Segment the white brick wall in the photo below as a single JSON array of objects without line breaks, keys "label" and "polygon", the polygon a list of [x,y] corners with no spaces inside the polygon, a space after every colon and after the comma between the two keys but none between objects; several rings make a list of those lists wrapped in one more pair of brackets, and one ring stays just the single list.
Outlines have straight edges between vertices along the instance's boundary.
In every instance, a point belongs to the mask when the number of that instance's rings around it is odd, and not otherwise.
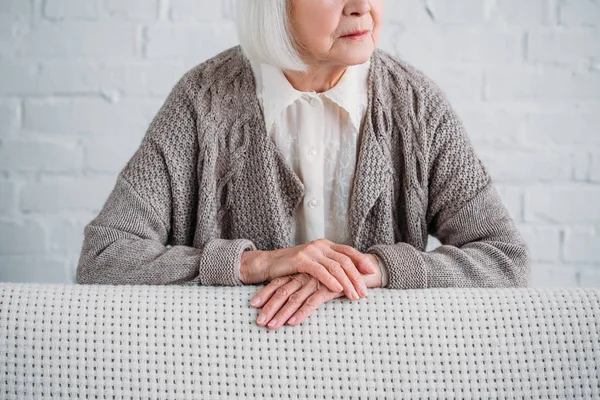
[{"label": "white brick wall", "polygon": [[[231,22],[233,0],[0,0],[0,238],[0,281],[73,282],[85,224],[98,213],[114,184],[117,174],[136,149],[150,121],[178,78],[188,69],[238,42]],[[532,250],[534,286],[600,286],[600,0],[387,0],[386,22],[379,46],[421,68],[443,88],[464,121],[477,152],[487,166],[506,205]],[[431,237],[427,250],[433,250],[440,242]]]}]

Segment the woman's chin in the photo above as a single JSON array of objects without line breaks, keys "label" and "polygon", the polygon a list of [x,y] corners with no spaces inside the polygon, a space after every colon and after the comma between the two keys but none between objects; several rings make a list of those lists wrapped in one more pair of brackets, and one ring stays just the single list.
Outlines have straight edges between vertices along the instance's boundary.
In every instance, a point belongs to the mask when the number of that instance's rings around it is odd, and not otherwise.
[{"label": "woman's chin", "polygon": [[339,61],[344,63],[347,65],[352,65],[363,64],[369,60],[374,50],[374,47],[372,42],[368,43],[350,45],[346,45],[344,49],[340,53]]}]

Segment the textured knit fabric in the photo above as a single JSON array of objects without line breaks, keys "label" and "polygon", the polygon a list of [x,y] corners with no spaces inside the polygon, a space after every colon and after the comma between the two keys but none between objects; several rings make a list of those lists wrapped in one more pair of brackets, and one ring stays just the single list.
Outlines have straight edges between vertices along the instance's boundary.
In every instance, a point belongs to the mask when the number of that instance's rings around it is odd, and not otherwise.
[{"label": "textured knit fabric", "polygon": [[[219,285],[242,285],[238,269],[243,250],[270,250],[291,246],[292,215],[305,194],[303,184],[268,134],[257,96],[251,65],[238,44],[187,71],[176,84],[148,128],[139,147],[118,175],[115,186],[98,215],[86,225],[76,279],[80,283]],[[350,200],[348,222],[353,248],[380,256],[389,271],[388,288],[398,289],[455,286],[497,287],[529,285],[530,275],[530,252],[498,194],[488,172],[476,155],[462,123],[439,87],[414,66],[378,48],[371,55],[367,112],[359,140],[359,151]],[[426,253],[428,233],[436,237],[443,245]]]},{"label": "textured knit fabric", "polygon": [[424,290],[400,290],[370,289],[368,297],[354,302],[342,297],[325,303],[298,326],[285,325],[273,331],[256,324],[257,311],[248,301],[258,290],[254,286],[227,287],[133,286],[0,283],[0,398],[4,400],[84,399],[335,399],[341,400],[421,399],[600,399],[600,288],[444,288]]},{"label": "textured knit fabric", "polygon": [[[268,134],[277,145],[290,166],[298,176],[305,188],[304,200],[297,205],[292,222],[292,245],[302,244],[320,238],[326,238],[333,242],[351,245],[347,220],[350,190],[356,162],[358,137],[366,112],[368,101],[368,77],[370,60],[362,64],[349,66],[335,85],[322,93],[299,91],[291,85],[282,70],[270,65],[250,61],[256,84],[256,92],[266,124]],[[386,267],[377,256],[380,270]],[[387,272],[381,271],[382,277],[387,276]]]}]

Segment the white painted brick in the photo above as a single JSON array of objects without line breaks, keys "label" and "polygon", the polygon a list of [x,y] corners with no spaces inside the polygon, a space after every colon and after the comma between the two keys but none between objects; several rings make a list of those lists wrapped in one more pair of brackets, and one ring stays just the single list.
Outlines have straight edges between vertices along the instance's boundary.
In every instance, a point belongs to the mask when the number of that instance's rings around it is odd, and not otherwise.
[{"label": "white painted brick", "polygon": [[25,184],[20,193],[20,201],[19,206],[22,211],[27,212],[51,212],[81,210],[99,211],[106,200],[115,183],[116,178],[110,177],[96,177],[98,178],[80,179],[63,182],[47,182],[39,183],[33,182]]},{"label": "white painted brick", "polygon": [[13,56],[17,48],[16,40],[23,32],[28,30],[31,24],[32,0],[1,0],[0,5],[0,58],[5,57]]},{"label": "white painted brick", "polygon": [[84,61],[65,61],[61,58],[57,60],[50,59],[39,65],[24,61],[0,64],[0,94],[19,95],[50,95],[73,94],[97,94],[104,89],[103,81],[108,81],[115,75],[110,67],[105,67],[97,62],[88,60]]},{"label": "white painted brick", "polygon": [[501,198],[502,202],[507,209],[512,219],[516,222],[522,221],[523,207],[523,191],[520,187],[514,186],[504,185],[501,183],[496,184],[495,182],[493,183]]},{"label": "white painted brick", "polygon": [[106,8],[111,18],[121,20],[137,20],[150,21],[158,19],[158,0],[106,0]]},{"label": "white painted brick", "polygon": [[126,141],[122,140],[116,143],[113,141],[109,141],[101,137],[92,137],[84,139],[83,144],[85,152],[85,168],[97,172],[118,172],[124,167],[126,163],[133,155],[139,146],[139,142],[132,140]]},{"label": "white painted brick", "polygon": [[47,235],[43,227],[39,224],[30,220],[21,221],[17,222],[13,221],[6,221],[0,220],[0,232],[11,233],[2,235],[2,240],[0,240],[0,254],[33,254],[46,252],[47,247]]},{"label": "white painted brick", "polygon": [[171,0],[171,5],[170,16],[173,21],[207,21],[221,19],[223,16],[223,1],[205,0]]},{"label": "white painted brick", "polygon": [[164,100],[171,90],[186,71],[183,63],[169,60],[153,60],[149,62],[143,62],[129,63],[125,65],[119,64],[104,65],[99,68],[98,81],[100,88],[103,92],[119,91],[128,96],[155,96],[159,98],[159,101]]},{"label": "white painted brick", "polygon": [[496,150],[494,151],[480,152],[479,155],[484,164],[488,169],[494,180],[500,182],[523,182],[523,183],[535,181],[563,181],[571,179],[572,164],[571,154],[564,154],[548,152],[528,152]]},{"label": "white painted brick", "polygon": [[575,72],[548,68],[541,70],[522,68],[504,67],[499,70],[488,71],[486,76],[485,93],[485,98],[492,100],[534,100],[540,103],[554,101],[568,101],[576,99],[592,100],[597,98],[600,91],[600,72]]},{"label": "white painted brick", "polygon": [[9,15],[15,15],[30,14],[32,11],[32,0],[2,0],[2,3],[0,7],[0,14]]},{"label": "white painted brick", "polygon": [[553,226],[531,226],[520,224],[516,226],[529,247],[531,255],[531,259],[534,261],[551,262],[558,262],[560,258],[561,239],[560,228]]},{"label": "white painted brick", "polygon": [[18,109],[17,102],[13,100],[6,100],[0,99],[0,138],[6,137],[10,136],[11,132],[16,129],[19,123],[18,120]]},{"label": "white painted brick", "polygon": [[529,0],[525,1],[519,0],[501,0],[494,3],[494,7],[490,11],[490,15],[489,19],[493,22],[498,23],[502,23],[511,26],[520,26],[529,27],[549,24],[549,9],[550,5],[548,0]]},{"label": "white painted brick", "polygon": [[441,245],[441,242],[435,237],[431,235],[428,235],[428,240],[425,251],[427,252],[431,251],[435,249]]},{"label": "white painted brick", "polygon": [[16,193],[16,184],[12,182],[8,181],[0,181],[0,215],[10,215],[16,213],[16,204],[17,200]]},{"label": "white painted brick", "polygon": [[[573,262],[600,263],[600,235],[592,228],[585,229],[581,228],[577,229],[571,228],[565,232],[564,254],[565,260]],[[600,207],[600,203],[598,203],[598,207]]]},{"label": "white painted brick", "polygon": [[66,219],[62,216],[44,216],[44,224],[49,227],[49,250],[54,254],[60,253],[61,254],[78,254],[82,249],[84,233],[86,222],[82,221],[75,221],[70,218]]},{"label": "white painted brick", "polygon": [[43,8],[44,15],[48,18],[53,19],[93,19],[97,18],[98,12],[98,0],[45,0]]},{"label": "white painted brick", "polygon": [[70,172],[80,170],[82,163],[82,152],[80,148],[71,145],[65,144],[42,142],[7,141],[0,145],[0,170],[22,171],[25,170],[40,170],[58,172]]},{"label": "white painted brick", "polygon": [[65,261],[53,255],[8,255],[0,254],[0,260],[1,280],[8,282],[24,282],[47,283],[74,283],[66,272]]},{"label": "white painted brick", "polygon": [[600,57],[600,31],[595,30],[579,32],[569,31],[564,32],[560,31],[530,32],[528,36],[528,59],[535,62],[553,62],[572,63],[583,62],[590,58],[596,58]]},{"label": "white painted brick", "polygon": [[4,62],[0,61],[0,95],[19,95],[36,93],[37,91],[36,85],[40,81],[35,78],[37,73],[38,68],[37,65],[26,61],[6,61]]},{"label": "white painted brick", "polygon": [[527,114],[523,113],[518,113],[502,110],[503,111],[489,110],[481,110],[471,108],[462,110],[462,119],[466,130],[474,145],[499,146],[514,145],[523,141],[523,135],[527,128]]},{"label": "white painted brick", "polygon": [[600,145],[600,113],[592,113],[572,112],[568,114],[564,113],[545,113],[541,114],[537,113],[529,116],[528,129],[523,132],[524,137],[528,140],[543,145]]},{"label": "white painted brick", "polygon": [[600,288],[600,267],[596,266],[586,268],[582,268],[580,272],[580,287],[589,287]]},{"label": "white painted brick", "polygon": [[477,24],[482,22],[484,18],[484,2],[480,0],[428,0],[427,3],[429,12],[431,13],[433,19],[437,22],[459,24]]},{"label": "white painted brick", "polygon": [[110,103],[101,98],[58,98],[56,99],[29,99],[24,102],[24,116],[23,124],[26,129],[38,131],[44,133],[51,133],[65,135],[87,135],[91,133],[111,136],[123,134],[131,138],[141,138],[146,131],[152,119],[158,111],[163,100],[131,99],[123,99],[115,103]]},{"label": "white painted brick", "polygon": [[397,38],[401,36],[405,31],[405,27],[401,23],[397,22],[390,22],[383,25],[379,41],[377,47],[382,49],[388,52],[396,57],[400,56],[396,45],[397,43]]},{"label": "white painted brick", "polygon": [[557,265],[537,262],[532,264],[532,281],[531,286],[536,287],[575,287],[580,286],[579,283],[577,270],[568,266]]},{"label": "white painted brick", "polygon": [[573,153],[573,180],[576,181],[586,181],[586,182],[590,180],[591,156],[590,154],[582,150],[582,151]]},{"label": "white painted brick", "polygon": [[558,223],[596,223],[600,221],[600,187],[589,186],[580,184],[568,186],[563,185],[557,186],[536,186],[526,189],[525,196],[525,213],[526,221],[535,222],[540,221]]},{"label": "white painted brick", "polygon": [[132,24],[111,22],[107,23],[80,21],[70,21],[57,24],[48,24],[40,25],[30,32],[26,34],[18,42],[19,55],[31,57],[104,57],[108,58],[131,57],[136,56],[138,27]]},{"label": "white painted brick", "polygon": [[206,23],[202,25],[194,26],[182,26],[176,25],[152,26],[148,27],[147,34],[147,44],[146,51],[148,57],[193,57],[194,59],[201,60],[207,59],[219,53],[225,49],[238,43],[236,31],[233,23],[227,22],[225,23]]},{"label": "white painted brick", "polygon": [[590,174],[590,180],[594,182],[600,182],[600,153],[597,153],[593,154],[591,159]]},{"label": "white painted brick", "polygon": [[401,22],[404,24],[416,26],[421,25],[431,26],[433,22],[431,14],[424,5],[423,0],[394,0],[385,2],[385,13],[384,17],[388,23]]},{"label": "white painted brick", "polygon": [[449,26],[434,25],[430,29],[417,27],[400,35],[396,47],[401,56],[414,64],[434,65],[438,64],[467,62],[482,63],[515,63],[521,61],[523,57],[523,37],[521,32],[507,29],[494,29],[486,27],[447,25]]},{"label": "white painted brick", "polygon": [[235,17],[235,12],[237,0],[222,0],[223,6],[223,18],[229,20],[233,20]]},{"label": "white painted brick", "polygon": [[448,98],[451,104],[458,106],[461,102],[470,101],[478,101],[482,99],[483,85],[483,72],[480,68],[474,67],[462,66],[458,67],[454,66],[444,66],[444,68],[439,68],[433,67],[423,72],[438,85]]},{"label": "white painted brick", "polygon": [[28,29],[29,19],[22,15],[9,15],[0,13],[0,57],[5,58],[12,57],[17,51],[18,47],[17,40],[20,36],[20,33]]},{"label": "white painted brick", "polygon": [[559,4],[559,21],[561,25],[585,25],[596,26],[600,25],[600,2],[597,0],[562,0]]},{"label": "white painted brick", "polygon": [[38,95],[111,93],[117,91],[128,96],[159,96],[164,99],[181,76],[186,72],[181,62],[161,61],[146,62],[142,61],[126,62],[108,62],[100,64],[94,61],[77,61],[65,62],[61,60],[48,60],[39,66],[33,65],[29,62],[0,63],[0,94],[11,95]]}]

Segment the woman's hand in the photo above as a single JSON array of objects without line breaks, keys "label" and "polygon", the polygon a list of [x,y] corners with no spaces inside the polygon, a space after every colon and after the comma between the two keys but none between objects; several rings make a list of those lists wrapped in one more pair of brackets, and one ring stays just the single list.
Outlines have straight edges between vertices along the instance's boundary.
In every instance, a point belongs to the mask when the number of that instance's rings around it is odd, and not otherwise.
[{"label": "woman's hand", "polygon": [[315,278],[333,292],[343,292],[349,299],[357,299],[366,297],[367,287],[360,273],[371,274],[380,270],[375,258],[362,253],[350,246],[332,242],[323,238],[303,244],[271,251],[245,251],[242,255],[240,271],[240,278],[244,284],[260,283],[266,281],[271,281],[280,277],[302,273],[308,274]]},{"label": "woman's hand", "polygon": [[[255,307],[262,308],[257,320],[258,324],[262,326],[267,325],[271,329],[277,329],[288,321],[288,325],[296,325],[302,322],[315,310],[321,305],[330,300],[343,296],[341,292],[334,292],[321,285],[317,279],[305,273],[301,273],[277,278],[260,290],[254,297],[251,304]],[[363,276],[367,287],[381,287],[381,273],[379,269],[374,273]],[[369,254],[368,256],[375,257]]]}]

